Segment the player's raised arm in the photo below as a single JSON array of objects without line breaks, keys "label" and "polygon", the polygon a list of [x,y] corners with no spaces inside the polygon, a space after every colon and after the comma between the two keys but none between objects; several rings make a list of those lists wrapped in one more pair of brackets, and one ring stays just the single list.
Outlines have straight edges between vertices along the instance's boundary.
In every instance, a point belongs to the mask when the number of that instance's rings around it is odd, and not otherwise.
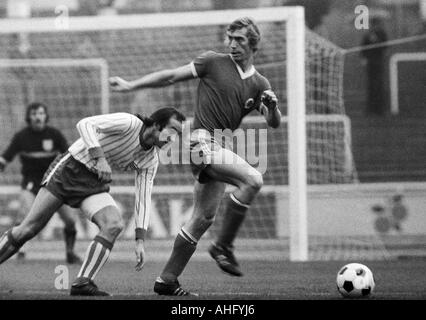
[{"label": "player's raised arm", "polygon": [[135,238],[136,244],[135,249],[136,259],[137,263],[135,267],[137,271],[141,270],[145,262],[145,257],[144,242],[146,233],[148,229],[151,206],[151,198],[153,182],[157,169],[158,164],[153,167],[145,169],[141,169],[136,172],[135,209]]},{"label": "player's raised arm", "polygon": [[268,126],[275,128],[279,127],[279,126],[281,122],[281,113],[278,107],[278,100],[275,94],[272,90],[265,90],[262,95],[261,100],[260,111],[266,119]]},{"label": "player's raised arm", "polygon": [[194,78],[192,68],[190,64],[173,69],[167,69],[159,71],[154,72],[146,75],[136,80],[132,81],[127,81],[119,77],[110,77],[109,82],[112,90],[122,92],[131,91],[144,88],[148,88],[163,87],[174,84],[174,83]]}]

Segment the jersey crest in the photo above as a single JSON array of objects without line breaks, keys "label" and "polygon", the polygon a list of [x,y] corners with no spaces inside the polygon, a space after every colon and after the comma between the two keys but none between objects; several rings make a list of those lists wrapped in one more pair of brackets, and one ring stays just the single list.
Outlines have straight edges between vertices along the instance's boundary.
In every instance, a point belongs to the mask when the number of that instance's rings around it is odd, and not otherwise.
[{"label": "jersey crest", "polygon": [[52,151],[53,149],[53,140],[51,139],[46,139],[42,140],[42,147],[44,151]]}]

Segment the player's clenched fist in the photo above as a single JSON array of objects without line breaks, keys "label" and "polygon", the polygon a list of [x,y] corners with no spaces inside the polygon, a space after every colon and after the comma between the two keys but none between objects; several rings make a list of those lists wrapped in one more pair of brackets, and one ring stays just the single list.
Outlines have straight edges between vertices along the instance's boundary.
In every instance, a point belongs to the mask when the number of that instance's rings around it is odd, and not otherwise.
[{"label": "player's clenched fist", "polygon": [[99,179],[104,182],[110,182],[111,180],[112,171],[111,168],[108,163],[104,157],[100,157],[102,158],[98,158],[93,170],[97,173]]},{"label": "player's clenched fist", "polygon": [[132,90],[132,87],[130,82],[123,79],[119,77],[110,77],[109,79],[109,83],[112,90],[114,91],[118,91],[123,92]]},{"label": "player's clenched fist", "polygon": [[275,110],[277,107],[278,100],[275,94],[272,90],[265,90],[262,94],[261,101],[268,109],[269,110]]}]

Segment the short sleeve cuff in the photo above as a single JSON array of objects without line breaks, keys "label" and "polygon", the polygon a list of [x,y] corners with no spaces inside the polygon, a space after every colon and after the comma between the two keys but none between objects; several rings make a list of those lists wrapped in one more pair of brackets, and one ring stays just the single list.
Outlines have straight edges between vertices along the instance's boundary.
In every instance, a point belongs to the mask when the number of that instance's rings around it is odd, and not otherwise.
[{"label": "short sleeve cuff", "polygon": [[191,70],[192,74],[194,77],[194,78],[198,78],[198,74],[195,67],[194,62],[191,62],[190,65]]}]

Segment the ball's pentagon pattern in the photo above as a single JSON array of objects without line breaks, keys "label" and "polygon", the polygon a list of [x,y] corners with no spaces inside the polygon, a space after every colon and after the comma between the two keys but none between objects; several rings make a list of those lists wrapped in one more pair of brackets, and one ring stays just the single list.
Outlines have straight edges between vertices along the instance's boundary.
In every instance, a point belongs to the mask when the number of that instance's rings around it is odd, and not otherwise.
[{"label": "ball's pentagon pattern", "polygon": [[354,285],[353,285],[352,281],[344,281],[343,288],[344,290],[345,288],[345,291],[349,293],[350,292],[354,289]]},{"label": "ball's pentagon pattern", "polygon": [[361,290],[362,295],[365,296],[369,295],[371,292],[371,287],[367,287],[369,288],[365,288]]}]

